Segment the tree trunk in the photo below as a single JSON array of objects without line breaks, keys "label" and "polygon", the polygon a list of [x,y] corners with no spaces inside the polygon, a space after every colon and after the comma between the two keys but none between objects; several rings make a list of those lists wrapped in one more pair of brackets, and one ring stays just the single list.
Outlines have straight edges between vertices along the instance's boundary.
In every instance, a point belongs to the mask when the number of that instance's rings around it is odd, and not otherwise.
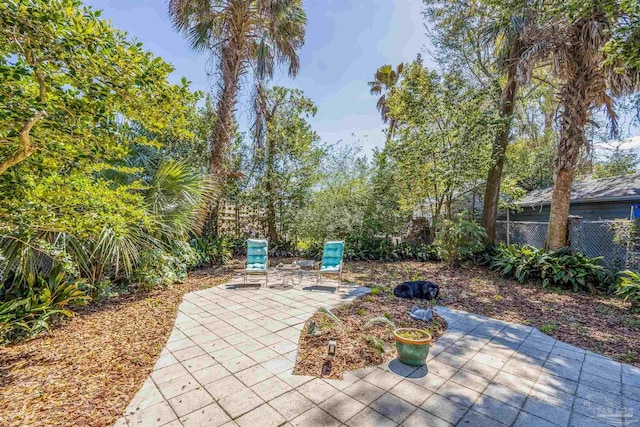
[{"label": "tree trunk", "polygon": [[588,73],[580,72],[566,83],[561,91],[560,138],[557,148],[554,169],[554,184],[548,229],[545,244],[545,249],[556,250],[568,245],[568,219],[573,180],[580,160],[581,149],[587,142],[584,129],[589,117],[589,104],[587,91],[592,87],[592,82],[588,78]]},{"label": "tree trunk", "polygon": [[549,250],[556,250],[568,245],[568,219],[573,180],[580,160],[581,150],[588,142],[585,135],[585,127],[589,121],[591,109],[598,98],[594,94],[602,93],[605,97],[606,83],[603,71],[598,62],[593,59],[593,51],[597,52],[601,47],[587,47],[584,43],[585,36],[599,18],[595,17],[581,20],[574,25],[567,43],[571,46],[570,53],[564,60],[568,63],[574,72],[568,76],[560,91],[560,111],[559,118],[560,138],[557,146],[554,170],[554,183],[548,228],[545,244],[545,248]]},{"label": "tree trunk", "polygon": [[[492,147],[491,160],[491,167],[488,174],[483,202],[483,210],[481,224],[486,230],[488,242],[493,244],[495,241],[497,216],[502,174],[506,157],[506,150],[508,145],[517,89],[516,70],[517,72],[517,60],[512,57],[510,66],[508,72],[508,79],[506,85],[501,93],[500,104],[500,115],[504,122],[502,128],[498,133]],[[512,47],[512,54],[518,55],[518,51],[514,51],[515,47]]]},{"label": "tree trunk", "polygon": [[552,200],[547,235],[545,245],[548,250],[555,250],[567,246],[568,236],[568,219],[573,179],[573,173],[563,168],[558,174],[553,189]]},{"label": "tree trunk", "polygon": [[[221,74],[221,81],[218,92],[217,113],[212,134],[210,140],[210,165],[209,170],[217,187],[218,197],[223,196],[228,177],[226,161],[234,131],[234,114],[236,106],[239,87],[239,80],[244,71],[243,56],[245,52],[245,46],[246,38],[245,34],[235,34],[228,46],[223,47],[220,60]],[[217,203],[209,203],[210,207],[209,219],[205,227],[210,232],[218,234],[219,209],[216,209]]]},{"label": "tree trunk", "polygon": [[30,132],[34,125],[46,116],[46,112],[42,111],[37,113],[26,122],[19,133],[19,142],[21,147],[19,151],[8,157],[1,162],[0,163],[0,176],[2,174],[12,167],[23,161],[34,153],[35,149],[32,144]]},{"label": "tree trunk", "polygon": [[267,164],[266,180],[267,204],[266,212],[267,214],[267,231],[270,242],[278,242],[278,237],[276,225],[276,198],[277,198],[275,182],[274,183],[275,175],[275,141],[272,136],[268,135],[267,138],[267,156],[266,160]]},{"label": "tree trunk", "polygon": [[225,159],[231,139],[234,131],[233,126],[234,113],[237,102],[238,87],[238,83],[241,73],[242,62],[240,53],[229,47],[223,48],[221,61],[222,71],[222,81],[219,90],[216,119],[210,143],[210,172],[217,178],[224,179]]},{"label": "tree trunk", "polygon": [[392,138],[397,124],[396,120],[390,117],[389,120],[389,127],[386,140],[385,143],[385,148],[388,148],[390,142]]}]

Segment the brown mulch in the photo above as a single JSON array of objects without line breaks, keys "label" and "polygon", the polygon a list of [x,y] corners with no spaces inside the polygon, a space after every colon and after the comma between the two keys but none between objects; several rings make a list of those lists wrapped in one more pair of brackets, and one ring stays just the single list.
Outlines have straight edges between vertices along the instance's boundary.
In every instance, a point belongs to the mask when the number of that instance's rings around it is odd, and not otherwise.
[{"label": "brown mulch", "polygon": [[123,295],[100,304],[91,305],[45,334],[24,342],[0,348],[0,426],[110,426],[122,413],[149,374],[172,329],[178,306],[184,293],[215,286],[228,280],[232,267],[195,271],[185,283],[175,285],[170,289],[159,290],[148,293]]},{"label": "brown mulch", "polygon": [[[101,304],[92,305],[47,333],[25,342],[0,348],[0,426],[26,425],[95,426],[109,425],[119,417],[150,372],[172,328],[178,306],[184,293],[217,285],[226,281],[235,265],[223,269],[195,271],[184,284],[149,293],[124,295]],[[405,280],[432,279],[441,285],[441,304],[495,318],[544,328],[555,338],[640,367],[640,313],[632,310],[630,304],[612,297],[568,292],[555,292],[544,290],[537,284],[519,284],[483,267],[469,266],[451,270],[441,263],[399,262],[390,263],[370,262],[346,262],[345,280],[369,286],[392,287]],[[391,318],[410,309],[414,302],[394,299],[406,305],[389,310],[388,302],[362,299],[342,310],[358,325],[363,325],[368,318],[384,315],[386,309]],[[366,345],[352,344],[347,340],[339,343],[333,369],[354,369],[360,362],[349,360],[339,362],[341,355],[363,351],[367,353],[360,359],[381,363],[387,358]],[[388,327],[376,326],[366,335],[389,334]],[[327,335],[320,336],[322,357],[326,351]],[[319,368],[309,368],[313,375],[318,375]],[[303,331],[301,341],[304,348],[306,339]],[[357,312],[364,307],[364,317]]]},{"label": "brown mulch", "polygon": [[441,296],[439,304],[503,320],[533,326],[557,339],[631,365],[640,366],[640,311],[633,309],[630,303],[610,296],[542,289],[539,283],[520,284],[482,266],[465,266],[452,270],[442,263],[432,262],[423,263],[411,261],[386,263],[364,262],[345,262],[346,275],[345,280],[368,286],[382,286],[393,287],[402,281],[423,279],[436,281],[440,286]]},{"label": "brown mulch", "polygon": [[[431,321],[426,323],[409,317],[408,312],[417,302],[400,299],[384,292],[377,295],[368,295],[357,299],[352,303],[330,311],[342,322],[339,323],[323,312],[316,312],[307,322],[301,333],[298,356],[294,370],[294,374],[336,379],[342,378],[343,371],[376,365],[397,357],[392,327],[387,324],[366,325],[370,319],[384,317],[390,319],[397,327],[426,329],[432,334],[434,343],[444,332],[448,323],[441,317],[436,315]],[[330,362],[330,371],[323,373],[323,366],[326,360],[328,340],[336,340],[336,356]],[[313,321],[319,334],[308,335],[309,325]],[[376,349],[371,343],[374,338],[383,348]]]}]

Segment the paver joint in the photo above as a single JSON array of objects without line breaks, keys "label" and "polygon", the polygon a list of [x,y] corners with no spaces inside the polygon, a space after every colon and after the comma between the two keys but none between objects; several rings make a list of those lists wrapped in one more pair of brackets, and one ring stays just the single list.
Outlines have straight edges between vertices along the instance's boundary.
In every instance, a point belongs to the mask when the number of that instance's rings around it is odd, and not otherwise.
[{"label": "paver joint", "polygon": [[343,285],[339,291],[313,290],[315,277],[302,275],[300,282],[290,289],[240,288],[241,277],[227,284],[184,295],[172,332],[151,374],[115,426],[277,426],[285,424],[295,426],[500,426],[640,426],[640,370],[556,340],[529,326],[514,324],[444,307],[435,308],[449,323],[449,329],[432,349],[426,367],[412,368],[395,361],[346,373],[342,381],[293,375],[298,338],[305,321],[321,306],[339,306],[367,292],[367,288]]}]

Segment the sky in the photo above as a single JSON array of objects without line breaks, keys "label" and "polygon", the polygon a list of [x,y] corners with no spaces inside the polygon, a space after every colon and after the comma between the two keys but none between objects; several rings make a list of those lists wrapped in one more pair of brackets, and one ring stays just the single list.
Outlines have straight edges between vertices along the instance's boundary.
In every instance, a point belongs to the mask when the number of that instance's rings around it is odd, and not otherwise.
[{"label": "sky", "polygon": [[[373,148],[384,146],[384,125],[376,108],[377,97],[370,94],[367,82],[371,80],[377,68],[383,65],[411,61],[428,43],[421,14],[422,0],[379,0],[374,2],[361,0],[303,0],[308,19],[305,46],[300,50],[301,67],[297,77],[291,80],[284,69],[273,78],[273,84],[302,89],[316,104],[318,111],[311,124],[324,142],[332,144],[341,141],[345,143],[359,142],[365,154],[370,154]],[[183,75],[191,82],[193,90],[210,91],[214,82],[207,74],[208,55],[193,53],[183,37],[172,28],[166,9],[166,0],[85,0],[85,3],[103,11],[102,17],[111,20],[116,28],[126,31],[142,43],[146,49],[161,57],[176,68],[170,79],[177,83]],[[250,122],[250,103],[245,95],[240,100],[237,117],[242,131]]]},{"label": "sky", "polygon": [[[305,44],[299,53],[301,65],[297,78],[288,78],[285,68],[275,75],[271,83],[300,89],[317,104],[317,115],[309,121],[325,143],[356,143],[362,146],[364,154],[371,154],[374,147],[383,147],[385,138],[383,131],[385,127],[376,108],[377,96],[371,95],[367,84],[381,65],[412,61],[421,52],[426,65],[435,67],[426,48],[429,42],[424,25],[421,0],[303,0],[308,19]],[[146,49],[161,57],[176,68],[169,79],[176,83],[184,76],[191,82],[192,89],[208,92],[214,87],[216,77],[207,75],[209,69],[209,56],[192,52],[183,36],[172,28],[167,12],[166,0],[84,0],[85,4],[103,10],[103,18],[111,20],[114,26],[129,33],[130,37],[142,42]],[[236,116],[242,130],[246,132],[251,121],[251,105],[248,89],[240,98]],[[637,135],[624,143],[622,148],[640,148],[640,127],[623,117],[621,125],[625,137]],[[596,148],[607,150],[619,143],[596,144]]]}]

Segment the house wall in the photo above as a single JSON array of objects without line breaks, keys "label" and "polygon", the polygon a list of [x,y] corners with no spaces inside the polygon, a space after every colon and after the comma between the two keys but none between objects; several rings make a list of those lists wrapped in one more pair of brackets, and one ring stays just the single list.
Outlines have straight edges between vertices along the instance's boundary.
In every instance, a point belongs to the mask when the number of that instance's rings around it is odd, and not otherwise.
[{"label": "house wall", "polygon": [[[607,202],[585,203],[572,203],[570,207],[570,215],[574,215],[582,217],[585,221],[609,220],[623,218],[629,218],[630,214],[631,205],[639,202],[624,201],[626,202]],[[510,212],[510,221],[518,221],[547,222],[549,218],[550,206],[546,205],[542,207],[526,207],[520,212]],[[506,214],[502,213],[499,219],[506,220]]]}]

